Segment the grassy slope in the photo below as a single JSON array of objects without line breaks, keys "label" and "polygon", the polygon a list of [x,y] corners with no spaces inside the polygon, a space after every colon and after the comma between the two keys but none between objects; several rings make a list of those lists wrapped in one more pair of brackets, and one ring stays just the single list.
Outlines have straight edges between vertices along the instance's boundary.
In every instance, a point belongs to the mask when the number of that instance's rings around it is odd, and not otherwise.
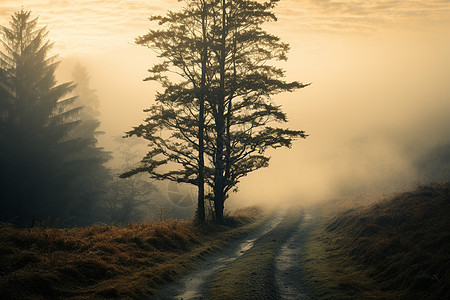
[{"label": "grassy slope", "polygon": [[3,299],[36,299],[59,298],[83,299],[94,298],[140,298],[149,293],[159,284],[173,279],[194,267],[197,259],[217,248],[225,247],[229,240],[243,235],[257,226],[263,221],[259,210],[251,209],[239,213],[229,219],[231,226],[222,226],[214,225],[199,227],[188,221],[173,220],[148,224],[137,224],[124,227],[102,226],[93,226],[84,228],[62,229],[36,228],[30,229],[0,228],[0,293]]},{"label": "grassy slope", "polygon": [[366,207],[347,209],[355,203],[339,204],[330,204],[307,244],[306,263],[309,280],[314,283],[318,296],[325,299],[365,299],[369,298],[392,299],[406,298],[415,299],[450,299],[449,275],[450,263],[450,182],[420,187],[413,191],[400,194],[385,200],[379,201]]}]

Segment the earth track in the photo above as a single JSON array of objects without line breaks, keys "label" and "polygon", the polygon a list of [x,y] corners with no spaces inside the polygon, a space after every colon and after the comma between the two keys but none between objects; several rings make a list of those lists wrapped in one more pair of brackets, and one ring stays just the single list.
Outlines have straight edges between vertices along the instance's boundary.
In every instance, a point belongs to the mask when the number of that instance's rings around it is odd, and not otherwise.
[{"label": "earth track", "polygon": [[245,237],[231,242],[229,246],[205,257],[198,267],[175,282],[167,284],[147,299],[289,299],[315,299],[308,288],[301,272],[301,254],[304,235],[313,223],[309,214],[305,216],[301,210],[284,209],[274,213],[262,225]]},{"label": "earth track", "polygon": [[313,215],[309,212],[304,213],[303,221],[299,225],[297,229],[281,248],[278,255],[275,260],[275,275],[278,293],[278,299],[295,300],[293,299],[304,300],[316,299],[311,289],[306,282],[303,265],[302,256],[304,249],[305,239],[315,222]]},{"label": "earth track", "polygon": [[253,247],[254,243],[257,239],[273,229],[285,218],[286,211],[281,210],[271,215],[266,222],[245,237],[233,241],[227,247],[209,255],[205,256],[204,261],[199,264],[198,268],[180,278],[179,280],[165,285],[153,295],[146,299],[156,299],[160,300],[167,299],[181,299],[185,300],[192,299],[206,299],[211,281],[217,271],[225,267],[237,258]]}]

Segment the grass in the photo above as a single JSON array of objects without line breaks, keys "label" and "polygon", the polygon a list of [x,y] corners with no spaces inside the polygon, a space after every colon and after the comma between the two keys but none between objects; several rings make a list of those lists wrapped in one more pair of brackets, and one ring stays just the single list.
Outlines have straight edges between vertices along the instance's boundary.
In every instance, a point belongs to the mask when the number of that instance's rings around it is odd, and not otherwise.
[{"label": "grass", "polygon": [[242,235],[259,225],[263,219],[260,211],[254,208],[240,211],[228,218],[228,226],[220,225],[195,226],[192,221],[172,220],[147,224],[137,224],[121,227],[98,225],[82,228],[59,229],[45,228],[18,229],[3,225],[0,229],[0,293],[3,299],[46,299],[50,298],[61,299],[141,298],[152,293],[159,284],[173,280],[193,267],[202,256],[219,248],[226,246],[229,241]]},{"label": "grass", "polygon": [[354,207],[355,201],[328,204],[328,208],[322,212],[324,216],[310,236],[307,245],[305,264],[307,269],[308,279],[315,285],[317,295],[322,299],[450,299],[449,275],[450,261],[450,182],[419,187],[413,191],[398,194],[384,200],[373,202],[366,206]]},{"label": "grass", "polygon": [[274,274],[275,260],[277,254],[284,241],[287,240],[301,220],[299,211],[295,210],[290,212],[290,214],[275,228],[254,242],[254,246],[228,265],[227,268],[220,270],[213,280],[210,291],[211,299],[276,299],[276,291]]}]

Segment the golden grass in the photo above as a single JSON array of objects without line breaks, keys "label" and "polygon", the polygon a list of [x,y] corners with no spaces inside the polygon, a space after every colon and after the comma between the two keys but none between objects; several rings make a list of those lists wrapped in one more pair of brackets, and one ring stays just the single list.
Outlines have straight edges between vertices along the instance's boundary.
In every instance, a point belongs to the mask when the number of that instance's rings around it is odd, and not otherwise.
[{"label": "golden grass", "polygon": [[[364,207],[354,208],[349,206],[354,201],[329,203],[323,218],[308,239],[305,263],[309,280],[315,285],[318,296],[325,299],[369,299],[373,298],[384,299],[410,298],[415,299],[450,299],[450,290],[448,285],[450,265],[450,189],[450,183],[445,183],[419,187],[414,191],[402,193]],[[333,214],[333,210],[339,212]]]},{"label": "golden grass", "polygon": [[3,299],[29,299],[62,298],[80,299],[105,298],[141,298],[151,293],[158,284],[172,280],[194,267],[197,259],[215,249],[226,246],[228,241],[244,234],[262,222],[261,212],[256,209],[243,210],[228,218],[228,226],[211,225],[197,226],[192,221],[172,220],[147,224],[135,224],[121,227],[98,225],[82,228],[61,229],[47,228],[18,229],[5,226],[0,228],[1,243],[0,248],[0,293]]}]

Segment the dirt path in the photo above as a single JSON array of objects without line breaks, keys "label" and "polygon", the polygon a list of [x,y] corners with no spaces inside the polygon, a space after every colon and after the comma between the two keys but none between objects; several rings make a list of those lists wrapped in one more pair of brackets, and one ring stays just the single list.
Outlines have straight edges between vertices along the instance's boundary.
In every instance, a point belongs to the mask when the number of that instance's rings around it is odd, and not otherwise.
[{"label": "dirt path", "polygon": [[302,260],[302,255],[304,248],[305,239],[314,224],[314,218],[310,211],[304,214],[303,222],[300,222],[297,229],[281,248],[279,253],[275,260],[275,275],[279,299],[294,299],[301,300],[316,299],[310,287],[306,283]]},{"label": "dirt path", "polygon": [[[231,294],[217,292],[217,288],[226,290],[230,290],[229,284],[237,290],[246,286],[237,287],[236,283],[222,278],[230,271],[229,277],[239,281],[239,285],[250,285],[257,289],[257,293],[252,292],[248,296],[238,297],[242,299],[246,298],[261,299],[261,295],[267,295],[267,299],[314,299],[305,285],[300,271],[301,265],[298,255],[301,251],[302,236],[308,228],[309,219],[301,216],[296,216],[294,221],[290,215],[290,222],[286,222],[289,215],[288,210],[282,210],[273,214],[263,225],[246,237],[232,242],[228,247],[206,257],[196,270],[189,273],[177,281],[166,285],[148,299],[207,299],[214,298],[227,299],[235,297]],[[234,276],[235,269],[242,271],[241,276],[247,277],[260,283],[263,288]],[[266,256],[266,260],[260,258],[262,249],[266,252],[272,251],[272,256]],[[295,298],[300,295],[304,298]]]}]

